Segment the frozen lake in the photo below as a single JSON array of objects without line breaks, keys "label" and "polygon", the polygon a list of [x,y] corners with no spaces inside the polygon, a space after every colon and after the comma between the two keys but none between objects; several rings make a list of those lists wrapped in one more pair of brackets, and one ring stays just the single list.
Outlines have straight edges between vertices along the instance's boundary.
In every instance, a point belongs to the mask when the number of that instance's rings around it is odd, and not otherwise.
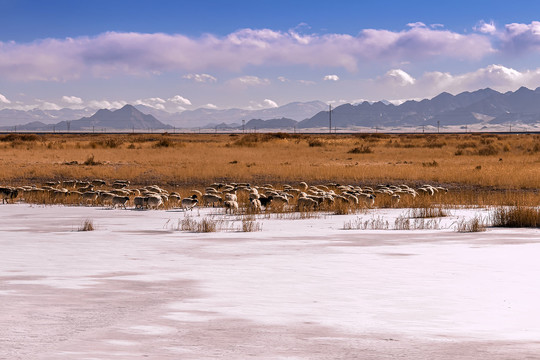
[{"label": "frozen lake", "polygon": [[[343,230],[345,222],[357,219],[396,219],[405,209],[373,210],[357,215],[325,215],[309,219],[257,219],[263,230],[249,233],[233,230],[242,226],[235,216],[217,215],[214,209],[193,210],[193,219],[212,218],[228,219],[231,230],[205,234],[178,231],[178,222],[186,217],[182,211],[142,211],[18,204],[0,206],[0,359],[232,359],[526,359],[540,359],[540,260],[540,231],[532,229],[490,229],[481,233],[456,233],[454,224],[461,218],[486,214],[486,210],[460,210],[441,220],[437,230]],[[95,231],[77,231],[85,219],[93,220]]]}]

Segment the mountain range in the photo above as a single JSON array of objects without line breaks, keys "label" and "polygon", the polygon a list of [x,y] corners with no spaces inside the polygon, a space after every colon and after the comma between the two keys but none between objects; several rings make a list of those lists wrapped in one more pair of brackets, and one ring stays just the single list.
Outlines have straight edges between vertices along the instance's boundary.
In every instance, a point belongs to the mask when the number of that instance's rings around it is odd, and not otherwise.
[{"label": "mountain range", "polygon": [[53,124],[47,124],[37,121],[32,122],[24,125],[19,125],[16,129],[27,131],[92,131],[113,130],[141,130],[164,129],[172,129],[173,127],[163,123],[151,115],[144,114],[131,105],[126,105],[120,109],[112,111],[107,109],[101,109],[91,116],[82,118],[77,120],[66,120]]},{"label": "mountain range", "polygon": [[[290,129],[329,128],[329,112],[325,103],[318,101],[304,103],[298,102],[275,108],[256,110],[231,109],[221,110],[203,108],[174,114],[141,105],[133,106],[127,105],[117,110],[100,109],[91,116],[84,116],[77,120],[60,119],[63,117],[76,114],[75,110],[54,113],[38,110],[32,110],[23,116],[15,110],[0,110],[0,122],[4,116],[15,115],[15,119],[32,119],[33,121],[23,125],[3,123],[2,130],[12,130],[17,125],[17,130],[34,131],[69,130],[78,131],[101,130],[166,130],[174,128],[257,129]],[[503,93],[488,88],[454,95],[444,92],[431,99],[425,99],[420,101],[410,100],[398,105],[383,101],[371,103],[366,101],[358,104],[344,104],[332,110],[332,127],[343,129],[358,127],[382,127],[455,126],[478,125],[485,126],[507,124],[522,124],[540,126],[540,87],[534,90],[522,87],[515,91]],[[50,119],[62,120],[51,124],[37,120],[43,115]],[[78,110],[87,114],[89,110]]]},{"label": "mountain range", "polygon": [[[426,99],[419,101],[411,100],[398,105],[380,101],[375,103],[363,102],[355,105],[349,104],[344,104],[333,109],[331,114],[332,126],[343,129],[358,127],[383,127],[388,128],[403,127],[438,126],[442,127],[451,126],[480,125],[486,127],[490,125],[519,124],[540,126],[540,87],[534,90],[522,87],[514,92],[501,93],[489,88],[454,95],[444,92],[431,99]],[[289,122],[290,126],[300,129],[329,128],[329,111],[321,111],[310,118],[295,122]],[[283,118],[256,122],[257,129],[274,128],[285,122]],[[252,129],[250,120],[246,125],[247,129]]]}]

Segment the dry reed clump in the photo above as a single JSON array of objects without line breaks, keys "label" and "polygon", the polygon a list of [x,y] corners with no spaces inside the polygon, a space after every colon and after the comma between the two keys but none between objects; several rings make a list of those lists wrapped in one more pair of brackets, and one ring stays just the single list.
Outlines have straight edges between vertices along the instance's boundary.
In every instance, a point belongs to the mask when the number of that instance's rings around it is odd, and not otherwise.
[{"label": "dry reed clump", "polygon": [[459,232],[482,232],[486,231],[486,223],[484,219],[478,216],[473,217],[473,218],[468,220],[464,219],[459,220],[456,224],[456,231]]},{"label": "dry reed clump", "polygon": [[85,219],[83,223],[78,229],[78,231],[91,231],[95,230],[95,228],[92,220],[90,219]]},{"label": "dry reed clump", "polygon": [[215,232],[223,230],[226,226],[228,222],[222,220],[218,220],[205,217],[198,221],[187,214],[183,219],[179,220],[179,224],[178,229],[182,231],[186,231],[198,233],[204,233]]},{"label": "dry reed clump", "polygon": [[362,217],[356,217],[358,218],[345,222],[343,226],[343,230],[389,230],[390,226],[389,222],[381,217],[373,218],[364,220]]},{"label": "dry reed clump", "polygon": [[521,206],[514,206],[512,207],[498,207],[492,212],[491,219],[491,225],[495,227],[506,227],[519,228],[523,227],[540,228],[540,209],[538,208]]},{"label": "dry reed clump", "polygon": [[423,207],[413,208],[408,211],[408,217],[413,218],[431,218],[444,217],[448,216],[448,212],[439,206],[428,205]]},{"label": "dry reed clump", "polygon": [[241,231],[244,232],[253,232],[262,231],[262,223],[255,221],[256,218],[253,216],[244,216],[242,219]]}]

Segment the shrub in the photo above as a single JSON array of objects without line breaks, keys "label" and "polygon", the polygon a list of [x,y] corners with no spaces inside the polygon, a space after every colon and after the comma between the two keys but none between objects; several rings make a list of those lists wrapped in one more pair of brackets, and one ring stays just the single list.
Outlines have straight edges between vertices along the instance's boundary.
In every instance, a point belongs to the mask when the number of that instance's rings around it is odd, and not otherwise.
[{"label": "shrub", "polygon": [[32,142],[40,140],[40,136],[36,134],[6,134],[8,135],[0,136],[0,141],[3,142],[11,142],[15,141],[20,142]]},{"label": "shrub", "polygon": [[321,147],[325,144],[320,140],[316,139],[312,139],[308,141],[309,148],[310,147]]},{"label": "shrub", "polygon": [[485,156],[497,155],[499,152],[499,151],[494,145],[490,144],[486,146],[479,149],[478,151],[478,155]]},{"label": "shrub", "polygon": [[363,143],[360,147],[356,147],[348,151],[347,153],[354,154],[364,154],[373,153],[373,150],[368,146],[364,146]]},{"label": "shrub", "polygon": [[86,159],[83,164],[89,166],[101,165],[102,163],[94,160],[94,155],[92,155]]},{"label": "shrub", "polygon": [[426,162],[428,163],[423,162],[422,165],[424,167],[438,167],[439,165],[439,163],[434,160],[431,162]]},{"label": "shrub", "polygon": [[152,146],[155,148],[161,148],[172,147],[174,144],[171,140],[167,138],[162,138],[164,139],[160,139],[157,143]]}]

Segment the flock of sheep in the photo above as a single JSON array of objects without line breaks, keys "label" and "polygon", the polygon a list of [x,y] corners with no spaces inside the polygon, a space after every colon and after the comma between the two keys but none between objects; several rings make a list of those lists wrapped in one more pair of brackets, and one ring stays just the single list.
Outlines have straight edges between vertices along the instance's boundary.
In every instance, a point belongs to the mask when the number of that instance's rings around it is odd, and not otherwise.
[{"label": "flock of sheep", "polygon": [[131,187],[129,181],[117,180],[108,185],[105,181],[98,179],[90,181],[71,180],[60,182],[48,182],[42,186],[0,187],[0,196],[3,204],[20,200],[31,203],[94,205],[117,207],[126,209],[131,204],[137,209],[179,208],[190,211],[197,205],[202,206],[223,207],[226,213],[232,213],[244,208],[256,212],[267,210],[281,211],[285,209],[300,211],[313,211],[330,208],[334,206],[345,206],[351,208],[376,206],[377,198],[384,198],[386,206],[396,206],[405,196],[413,199],[419,196],[432,196],[440,192],[447,192],[447,188],[425,185],[415,189],[404,184],[400,185],[379,185],[374,187],[333,184],[310,186],[305,182],[301,182],[295,187],[287,184],[276,188],[271,184],[253,186],[247,183],[215,183],[205,188],[204,193],[199,190],[191,190],[189,196],[183,197],[177,192],[170,192],[157,185],[152,185],[139,188]]}]

